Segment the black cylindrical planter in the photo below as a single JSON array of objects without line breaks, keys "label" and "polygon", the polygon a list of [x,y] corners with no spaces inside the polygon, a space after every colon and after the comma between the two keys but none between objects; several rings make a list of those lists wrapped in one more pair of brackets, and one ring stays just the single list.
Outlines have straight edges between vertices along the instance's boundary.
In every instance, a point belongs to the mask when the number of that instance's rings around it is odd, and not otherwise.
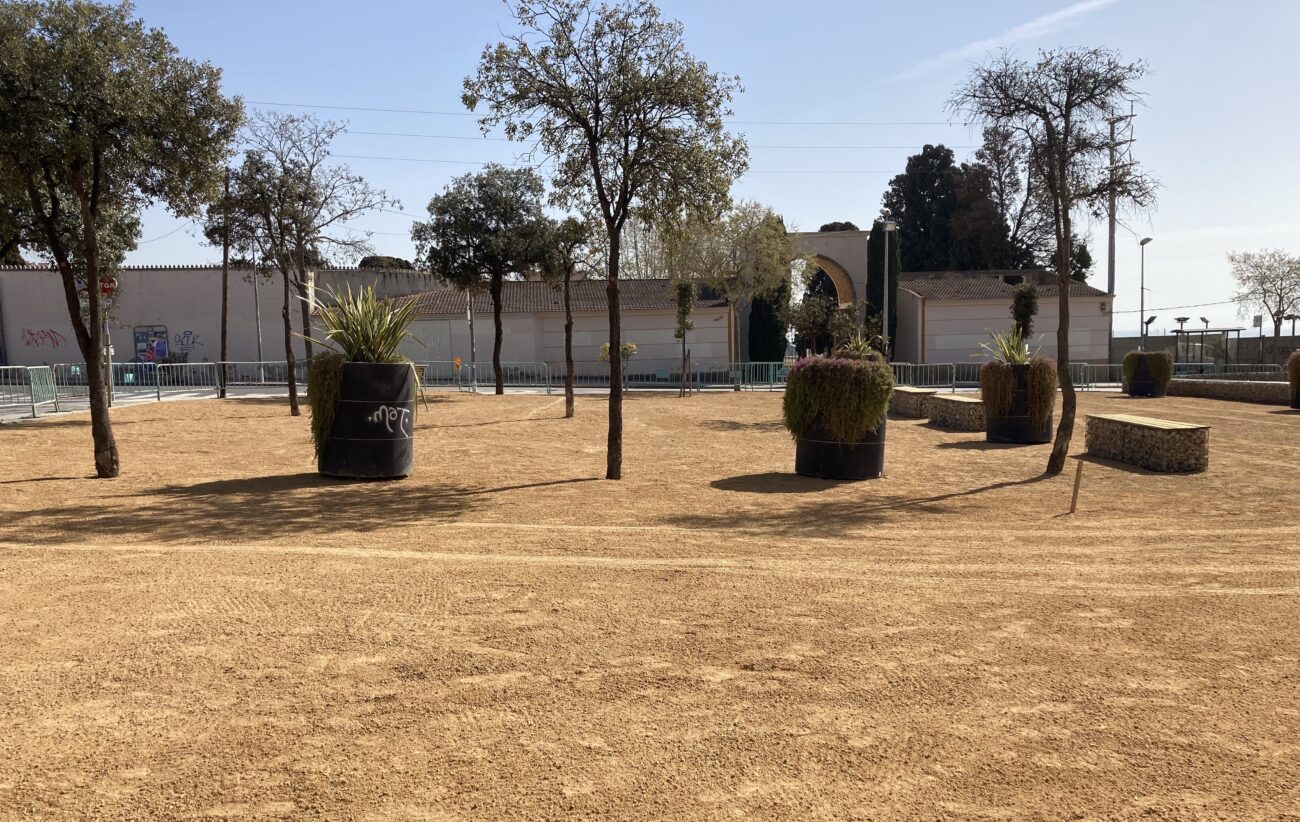
[{"label": "black cylindrical planter", "polygon": [[1149,355],[1140,353],[1137,356],[1134,372],[1128,383],[1127,394],[1132,397],[1166,397],[1166,387],[1158,383],[1152,373],[1149,364]]},{"label": "black cylindrical planter", "polygon": [[1030,413],[1029,394],[1029,364],[1010,364],[1010,368],[1012,372],[1014,381],[1011,404],[1005,415],[995,417],[990,412],[986,418],[986,441],[997,443],[1038,444],[1051,442],[1053,417],[1050,413],[1039,425],[1035,425]]},{"label": "black cylindrical planter", "polygon": [[339,401],[328,440],[320,451],[317,468],[321,474],[338,477],[366,479],[400,478],[410,474],[413,462],[413,429],[415,406],[415,377],[409,364],[345,363],[342,367]]},{"label": "black cylindrical planter", "polygon": [[1300,409],[1300,383],[1291,383],[1291,398],[1290,407],[1293,409]]},{"label": "black cylindrical planter", "polygon": [[883,472],[885,445],[886,421],[882,420],[877,429],[868,432],[855,443],[843,444],[835,441],[828,431],[817,425],[797,441],[795,472],[800,475],[834,480],[857,480],[879,478]]}]

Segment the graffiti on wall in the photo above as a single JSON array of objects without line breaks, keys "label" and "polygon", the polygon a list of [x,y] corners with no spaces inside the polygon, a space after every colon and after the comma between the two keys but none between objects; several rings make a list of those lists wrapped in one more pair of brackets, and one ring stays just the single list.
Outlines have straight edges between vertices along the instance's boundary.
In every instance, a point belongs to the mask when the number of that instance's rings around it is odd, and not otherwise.
[{"label": "graffiti on wall", "polygon": [[191,330],[186,330],[175,335],[173,341],[176,350],[181,353],[189,355],[196,349],[204,346],[197,334]]},{"label": "graffiti on wall", "polygon": [[21,333],[24,346],[30,348],[44,348],[59,349],[67,343],[66,337],[52,328],[36,329],[23,328]]}]

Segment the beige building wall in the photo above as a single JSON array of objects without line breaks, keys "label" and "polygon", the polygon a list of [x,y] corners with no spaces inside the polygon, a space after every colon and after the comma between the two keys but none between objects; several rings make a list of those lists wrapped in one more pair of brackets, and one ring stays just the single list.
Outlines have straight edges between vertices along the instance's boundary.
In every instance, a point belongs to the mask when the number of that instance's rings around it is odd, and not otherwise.
[{"label": "beige building wall", "polygon": [[[989,341],[989,333],[1009,330],[1012,324],[1009,305],[1005,300],[947,302],[924,300],[909,292],[906,303],[901,298],[896,359],[902,361],[937,363],[984,362],[990,355],[980,344]],[[1074,362],[1106,363],[1108,356],[1110,297],[1076,297],[1071,300],[1070,360]],[[1040,348],[1042,355],[1055,358],[1057,354],[1056,336],[1059,314],[1056,299],[1039,299],[1039,312],[1034,323],[1032,345]],[[903,311],[905,306],[914,306],[923,302],[923,310]],[[911,358],[904,358],[904,353],[912,354]]]},{"label": "beige building wall", "polygon": [[[183,354],[192,362],[220,360],[221,271],[219,267],[127,269],[118,275],[119,293],[110,311],[109,323],[115,361],[128,362],[136,358],[136,331],[166,338],[168,354]],[[80,362],[82,357],[71,328],[61,279],[56,272],[30,269],[0,269],[0,334],[5,365],[33,365]],[[283,283],[278,273],[269,278],[245,269],[231,269],[229,280],[228,360],[235,361],[258,361],[258,324],[255,303],[260,303],[262,361],[284,360]],[[428,290],[438,286],[432,275],[415,272],[342,270],[333,269],[317,272],[317,286],[341,290],[374,285],[379,296],[392,296]],[[290,299],[294,350],[299,357],[303,351],[300,304],[295,292]]]},{"label": "beige building wall", "polygon": [[[549,312],[535,315],[506,315],[503,319],[502,362],[544,362],[561,365],[564,361],[564,314]],[[681,343],[672,336],[676,321],[675,311],[625,311],[622,316],[623,339],[638,345],[638,353],[634,361],[645,366],[676,363],[680,360]],[[466,363],[471,360],[467,316],[460,314],[421,318],[414,326],[415,335],[428,344],[420,348],[408,349],[407,355],[416,360],[449,360],[459,356]],[[693,317],[696,328],[687,334],[687,345],[695,362],[727,363],[727,309],[696,309]],[[608,316],[603,312],[576,312],[574,316],[574,362],[597,362],[602,344],[608,340]],[[493,342],[493,324],[491,314],[475,316],[476,361],[491,362]],[[441,356],[420,356],[423,350]]]}]

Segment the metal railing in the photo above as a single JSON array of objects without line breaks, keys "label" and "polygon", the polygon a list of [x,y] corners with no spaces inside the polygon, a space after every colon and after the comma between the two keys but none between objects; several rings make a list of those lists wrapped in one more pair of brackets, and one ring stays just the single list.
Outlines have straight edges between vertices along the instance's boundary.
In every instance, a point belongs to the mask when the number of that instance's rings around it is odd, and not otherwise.
[{"label": "metal railing", "polygon": [[154,372],[156,384],[156,393],[159,400],[164,391],[192,391],[198,389],[209,389],[219,393],[220,383],[220,374],[217,363],[201,362],[199,363],[169,363],[159,364]]},{"label": "metal railing", "polygon": [[[238,362],[218,362],[223,384],[228,387],[233,386],[245,387],[260,386],[288,386],[288,369],[286,361]],[[298,385],[305,386],[307,373],[307,361],[299,359],[294,362],[294,372]]]},{"label": "metal railing", "polygon": [[41,405],[53,404],[55,413],[59,411],[59,399],[52,368],[48,366],[25,367],[21,366],[0,366],[0,408],[20,408],[30,411],[32,417],[38,417]]},{"label": "metal railing", "polygon": [[[547,393],[551,393],[551,373],[545,362],[502,362],[501,367],[502,384],[514,387],[545,388]],[[478,386],[494,386],[496,381],[496,370],[491,362],[479,362],[472,365],[463,364],[461,369],[471,375]]]},{"label": "metal railing", "polygon": [[910,387],[947,388],[955,392],[957,384],[956,376],[957,370],[956,365],[951,363],[931,363],[919,364],[896,362],[891,364],[896,384]]},{"label": "metal railing", "polygon": [[157,364],[151,363],[113,363],[111,369],[112,374],[111,385],[113,396],[128,396],[146,393],[158,394]]}]

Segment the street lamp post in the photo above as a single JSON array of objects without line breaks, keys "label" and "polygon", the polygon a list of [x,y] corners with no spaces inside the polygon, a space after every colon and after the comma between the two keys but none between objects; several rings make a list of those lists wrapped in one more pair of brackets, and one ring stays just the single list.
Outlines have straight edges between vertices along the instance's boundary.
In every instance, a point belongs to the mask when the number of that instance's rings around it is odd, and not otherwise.
[{"label": "street lamp post", "polygon": [[882,272],[882,336],[884,353],[886,361],[890,361],[890,324],[889,241],[890,233],[897,230],[897,225],[890,217],[892,212],[887,208],[882,208],[881,212],[884,237],[883,245],[884,249]]},{"label": "street lamp post", "polygon": [[1145,307],[1145,248],[1152,240],[1151,236],[1140,239],[1141,262],[1140,267],[1140,304],[1141,334],[1139,350],[1145,351],[1145,344],[1149,323],[1146,322]]}]

